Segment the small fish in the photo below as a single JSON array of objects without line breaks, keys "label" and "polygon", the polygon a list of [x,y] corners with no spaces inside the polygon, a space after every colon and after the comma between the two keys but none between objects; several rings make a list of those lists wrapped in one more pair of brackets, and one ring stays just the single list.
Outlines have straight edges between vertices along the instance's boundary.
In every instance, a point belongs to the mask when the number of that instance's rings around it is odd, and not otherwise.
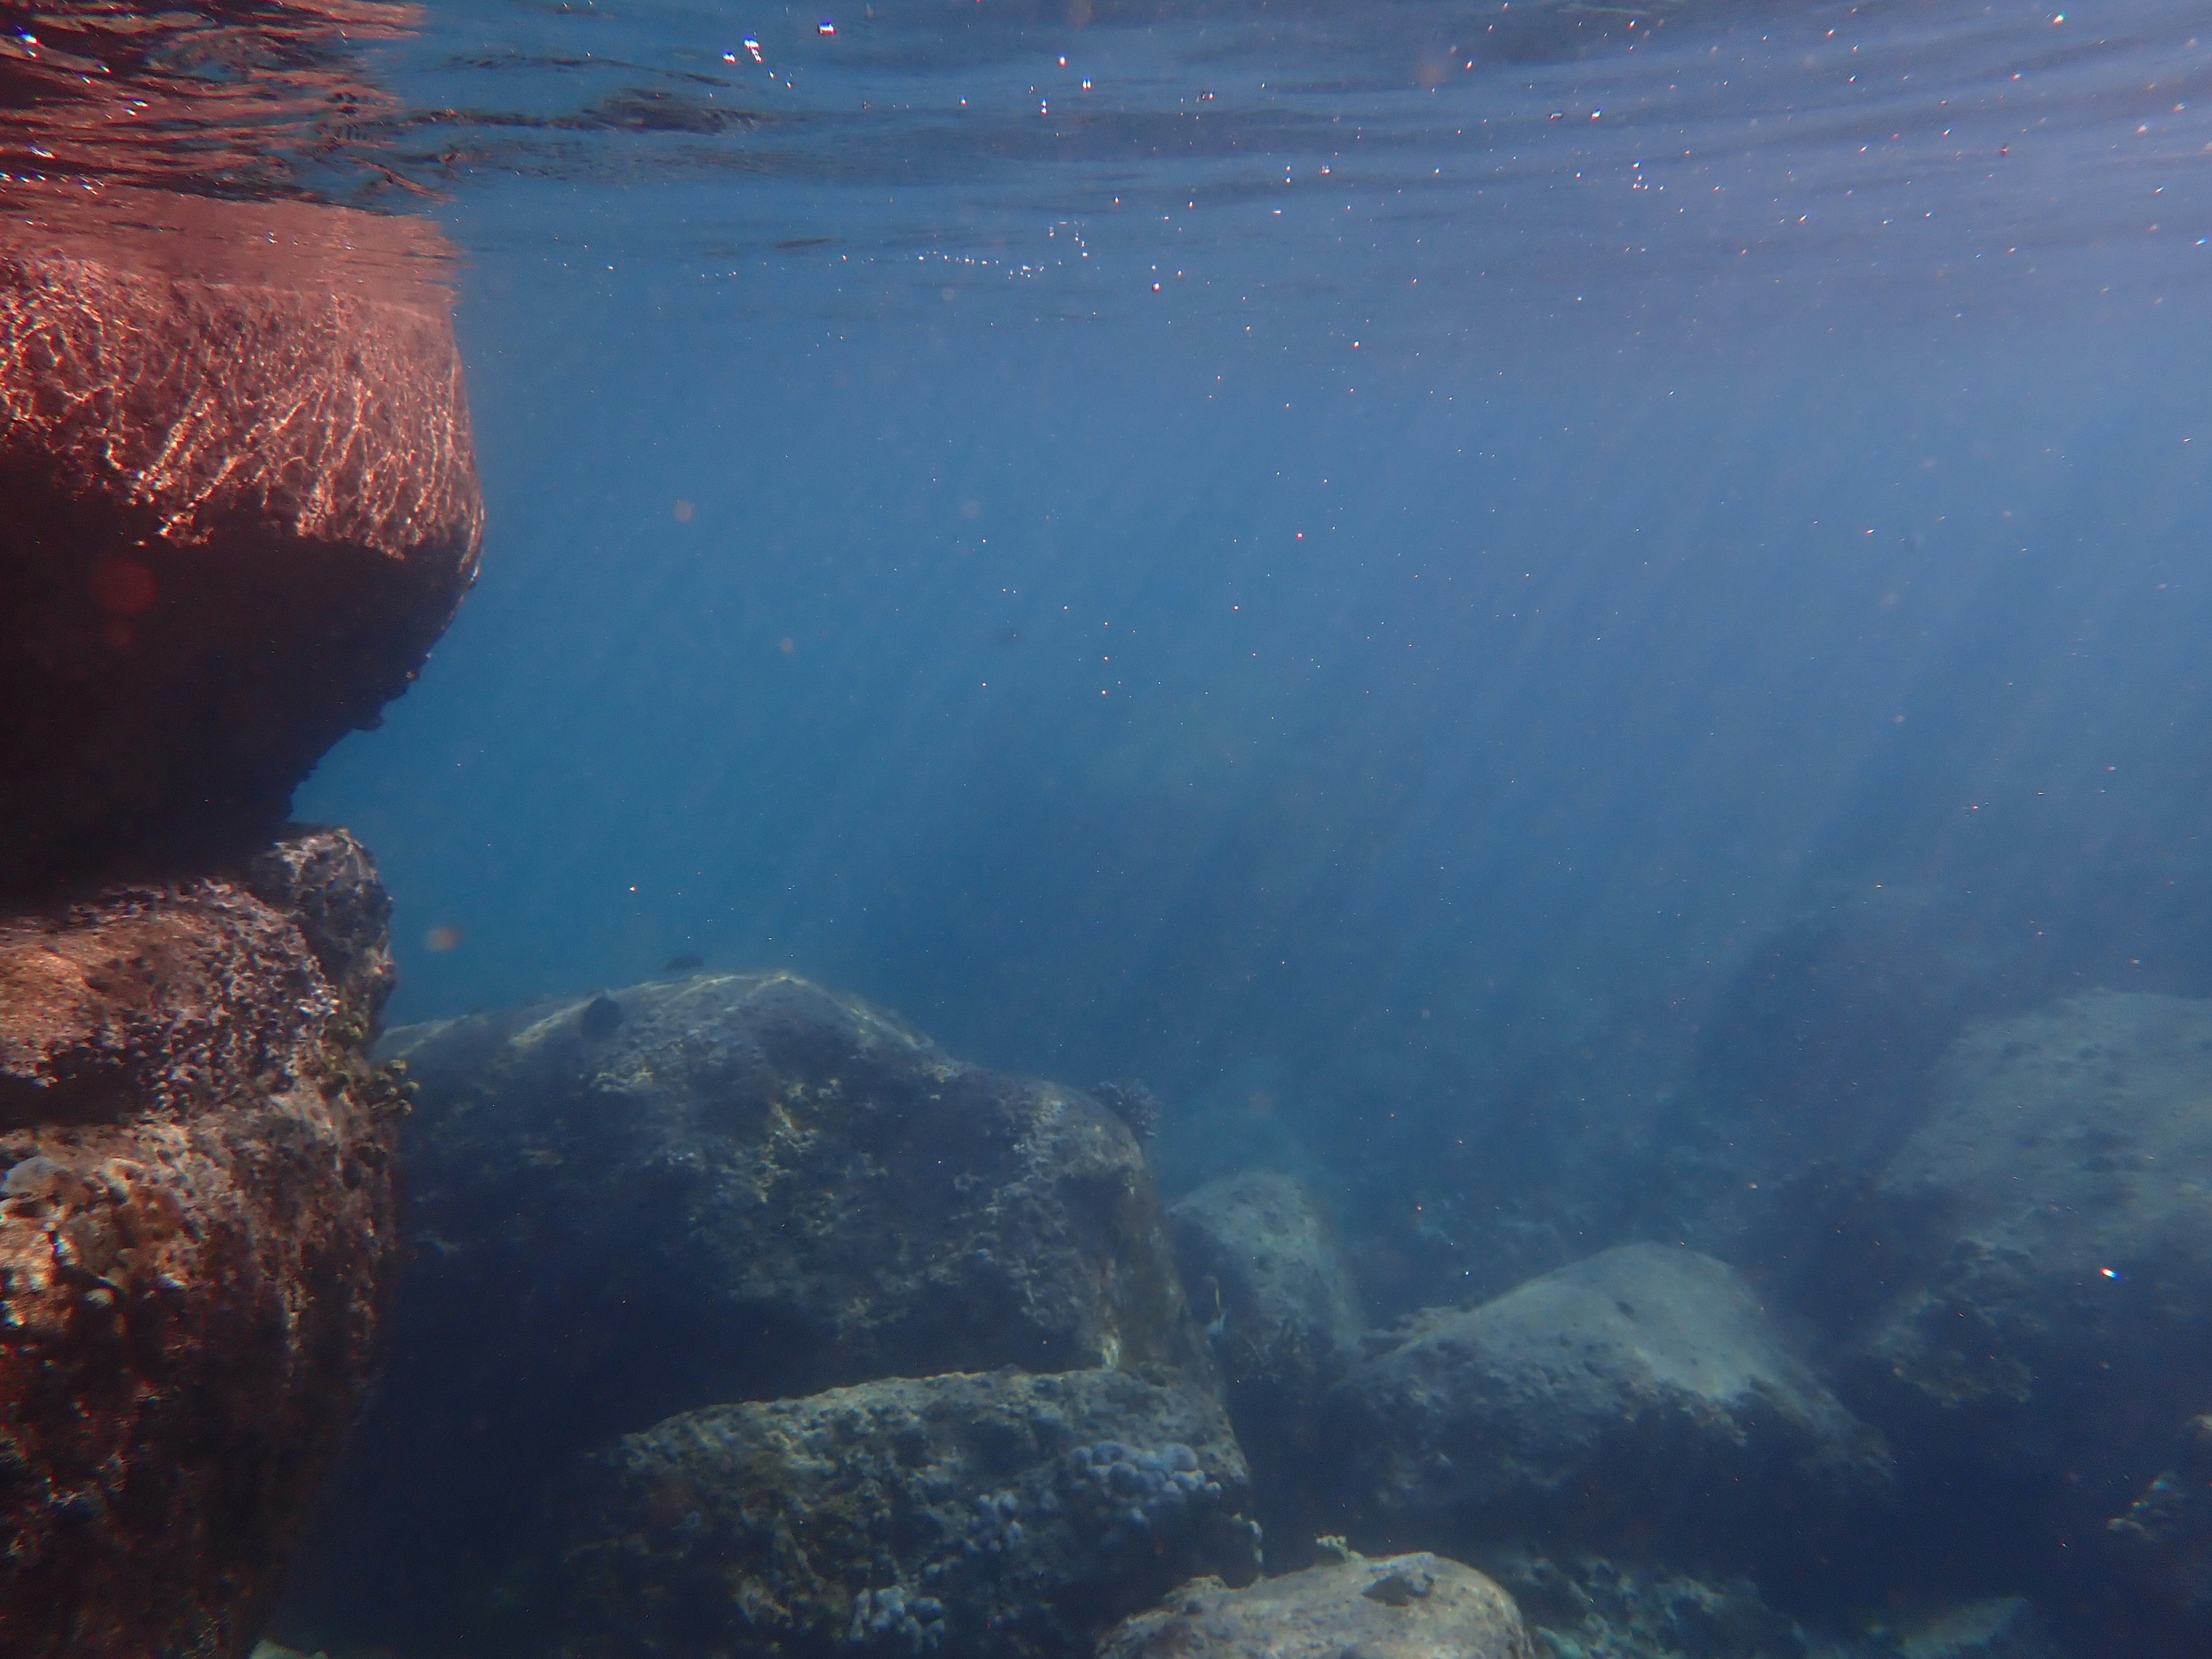
[{"label": "small fish", "polygon": [[682,974],[696,972],[704,967],[704,958],[697,954],[686,952],[673,956],[662,964],[661,972],[665,974]]},{"label": "small fish", "polygon": [[1209,1342],[1219,1342],[1224,1336],[1229,1321],[1228,1310],[1224,1302],[1218,1280],[1212,1275],[1206,1275],[1199,1281],[1210,1291],[1214,1307],[1214,1316],[1205,1325],[1205,1332]]}]

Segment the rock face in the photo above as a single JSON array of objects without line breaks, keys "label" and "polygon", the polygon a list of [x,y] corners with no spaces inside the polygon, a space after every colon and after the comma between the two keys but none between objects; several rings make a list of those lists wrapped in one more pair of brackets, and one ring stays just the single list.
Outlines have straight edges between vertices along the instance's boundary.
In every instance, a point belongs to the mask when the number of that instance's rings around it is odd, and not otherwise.
[{"label": "rock face", "polygon": [[155,869],[273,829],[295,786],[331,744],[404,690],[473,576],[483,521],[440,241],[426,225],[308,204],[228,203],[118,190],[101,194],[11,186],[0,222],[0,892],[62,874]]},{"label": "rock face", "polygon": [[392,978],[383,945],[386,903],[367,856],[343,831],[300,831],[243,872],[172,884],[113,887],[74,903],[0,916],[0,1650],[19,1658],[143,1659],[149,1654],[240,1655],[251,1646],[322,1478],[335,1456],[371,1360],[395,1257],[388,1121],[399,1100],[362,1053]]},{"label": "rock face", "polygon": [[[1537,1640],[1558,1659],[1812,1659],[1812,1656],[1857,1651],[1810,1633],[1768,1604],[1753,1582],[1740,1577],[1711,1581],[1672,1570],[1652,1571],[1579,1551],[1554,1559],[1514,1549],[1485,1559],[1485,1565],[1513,1595]],[[1898,1659],[1886,1646],[1868,1649],[1868,1658]]]},{"label": "rock face", "polygon": [[2021,1018],[1972,1027],[1948,1052],[1938,1077],[1936,1112],[1888,1164],[1879,1189],[1910,1249],[1909,1285],[1869,1322],[1850,1376],[1858,1401],[1945,1486],[1978,1507],[2002,1503],[2018,1518],[2008,1542],[2031,1553],[2040,1538],[2055,1564],[2074,1559],[2169,1465],[2176,1436],[2205,1406],[2212,1343],[2212,1003],[2100,990]]},{"label": "rock face", "polygon": [[1357,1358],[1364,1328],[1356,1287],[1330,1223],[1301,1182],[1288,1175],[1254,1171],[1209,1183],[1174,1205],[1169,1213],[1179,1266],[1197,1317],[1204,1323],[1224,1380],[1231,1415],[1253,1467],[1257,1504],[1272,1536],[1291,1541],[1340,1528],[1325,1497],[1311,1489],[1310,1479],[1330,1427],[1321,1407],[1328,1390]]},{"label": "rock face", "polygon": [[406,1277],[392,1360],[326,1560],[374,1578],[331,1593],[356,1607],[389,1604],[380,1581],[395,1575],[422,1586],[482,1568],[519,1534],[548,1472],[622,1434],[703,1405],[794,1396],[874,1379],[1014,1366],[1035,1373],[1159,1364],[1210,1376],[1202,1339],[1186,1311],[1157,1197],[1138,1145],[1121,1120],[1080,1093],[959,1063],[882,1012],[787,975],[705,975],[393,1033],[384,1052],[404,1057],[422,1090],[407,1142],[416,1255]]},{"label": "rock face", "polygon": [[1085,1653],[1095,1632],[1190,1575],[1212,1572],[1243,1583],[1258,1572],[1257,1528],[1243,1517],[1244,1466],[1218,1402],[1200,1389],[1097,1370],[1040,1377],[1006,1373],[886,1380],[794,1401],[719,1407],[673,1417],[596,1459],[577,1496],[553,1643],[571,1659],[603,1659],[660,1652],[712,1659],[739,1655],[907,1655],[938,1650],[988,1659]]},{"label": "rock face", "polygon": [[1354,1559],[1315,1567],[1234,1590],[1213,1579],[1180,1587],[1161,1607],[1124,1622],[1099,1644],[1099,1659],[1534,1659],[1534,1650],[1511,1597],[1478,1571],[1431,1554],[1415,1553],[1380,1559]]},{"label": "rock face", "polygon": [[2109,1522],[2124,1572],[2154,1619],[2194,1639],[2200,1648],[2212,1633],[2212,1413],[2195,1417],[2185,1428],[2170,1467],[2162,1470],[2123,1515]]},{"label": "rock face", "polygon": [[1839,1544],[1888,1489],[1887,1452],[1770,1326],[1751,1292],[1724,1264],[1679,1248],[1640,1243],[1615,1249],[1540,1278],[1478,1309],[1418,1316],[1343,1385],[1344,1440],[1352,1447],[1353,1478],[1376,1536],[1474,1551],[1486,1540],[1558,1538],[1595,1546],[1609,1538],[1655,1535],[1694,1557],[1755,1565],[1778,1557],[1816,1558]]}]

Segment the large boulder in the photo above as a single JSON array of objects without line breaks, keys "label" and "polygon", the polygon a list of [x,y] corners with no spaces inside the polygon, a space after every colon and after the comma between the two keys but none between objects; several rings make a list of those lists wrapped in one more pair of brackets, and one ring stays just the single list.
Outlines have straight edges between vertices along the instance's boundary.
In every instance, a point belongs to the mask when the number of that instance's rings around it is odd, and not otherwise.
[{"label": "large boulder", "polygon": [[1369,1533],[1395,1545],[1420,1543],[1468,1554],[1513,1540],[1650,1540],[1692,1560],[1808,1566],[1844,1548],[1890,1486],[1889,1458],[1878,1437],[1851,1414],[1769,1320],[1751,1290],[1723,1263],[1677,1247],[1639,1243],[1614,1249],[1546,1275],[1476,1309],[1418,1316],[1342,1387],[1343,1434]]},{"label": "large boulder", "polygon": [[1203,1339],[1188,1316],[1143,1152],[1122,1120],[1080,1092],[961,1063],[882,1011],[787,975],[708,974],[394,1032],[381,1052],[406,1061],[421,1093],[407,1133],[413,1249],[390,1363],[312,1600],[347,1621],[402,1616],[395,1578],[429,1605],[441,1587],[492,1574],[527,1522],[546,1473],[623,1433],[700,1406],[785,1397],[876,1379],[1013,1366],[1033,1373],[1159,1364],[1210,1376]]},{"label": "large boulder", "polygon": [[1534,1659],[1534,1650],[1512,1599],[1489,1578],[1460,1564],[1425,1553],[1372,1560],[1353,1558],[1234,1589],[1215,1579],[1181,1586],[1161,1607],[1124,1622],[1099,1643],[1098,1659]]},{"label": "large boulder", "polygon": [[1257,1504],[1272,1535],[1291,1541],[1341,1527],[1329,1517],[1330,1497],[1313,1489],[1312,1475],[1327,1461],[1316,1455],[1332,1433],[1323,1403],[1328,1391],[1357,1359],[1364,1329],[1357,1289],[1332,1224],[1296,1176],[1254,1170],[1210,1182],[1173,1205],[1169,1216],[1182,1280],[1209,1337],[1238,1437],[1253,1466]]},{"label": "large boulder", "polygon": [[1911,1457],[1931,1495],[1949,1492],[1972,1513],[2002,1506],[2013,1522],[1990,1539],[2018,1568],[2039,1559],[2055,1569],[2081,1558],[2169,1466],[2181,1427],[2204,1409],[2212,1349],[2212,1002],[2099,990],[2024,1016],[1972,1027],[1948,1052],[1938,1074],[1936,1112],[1887,1164],[1879,1190],[1892,1218],[1887,1272],[1907,1281],[1863,1331],[1850,1375],[1856,1400]]},{"label": "large boulder", "polygon": [[22,890],[58,873],[137,873],[264,833],[283,817],[292,790],[330,745],[404,690],[474,574],[483,520],[446,276],[451,257],[428,224],[302,203],[233,203],[113,188],[100,193],[15,184],[0,205],[0,890]]},{"label": "large boulder", "polygon": [[981,1659],[1052,1659],[1087,1651],[1096,1632],[1188,1577],[1209,1573],[1243,1583],[1259,1571],[1258,1528],[1244,1516],[1245,1468],[1218,1401],[1189,1382],[1093,1370],[1037,1377],[1010,1372],[885,1380],[793,1401],[725,1406],[683,1414],[625,1438],[594,1462],[574,1493],[547,1649],[574,1659],[628,1659],[644,1653],[727,1659],[741,1655],[898,1656],[939,1650]]},{"label": "large boulder", "polygon": [[229,1659],[250,1648],[348,1424],[371,1361],[396,1260],[390,1123],[404,1098],[362,1054],[392,977],[383,940],[387,905],[366,854],[342,831],[301,831],[246,869],[183,883],[111,888],[75,902],[0,915],[0,1649],[15,1659],[139,1659],[166,1653]]}]

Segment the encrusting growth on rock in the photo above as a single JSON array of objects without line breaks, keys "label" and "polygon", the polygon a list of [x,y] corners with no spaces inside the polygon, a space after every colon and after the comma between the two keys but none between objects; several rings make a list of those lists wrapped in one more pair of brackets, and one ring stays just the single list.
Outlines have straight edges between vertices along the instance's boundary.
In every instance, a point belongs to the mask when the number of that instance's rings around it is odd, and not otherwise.
[{"label": "encrusting growth on rock", "polygon": [[362,1052],[392,981],[384,939],[387,905],[366,854],[342,830],[298,831],[246,868],[170,884],[115,886],[75,902],[0,917],[0,1651],[94,1659],[242,1652],[257,1632],[365,1382],[391,1286],[396,1237],[386,1091]]}]

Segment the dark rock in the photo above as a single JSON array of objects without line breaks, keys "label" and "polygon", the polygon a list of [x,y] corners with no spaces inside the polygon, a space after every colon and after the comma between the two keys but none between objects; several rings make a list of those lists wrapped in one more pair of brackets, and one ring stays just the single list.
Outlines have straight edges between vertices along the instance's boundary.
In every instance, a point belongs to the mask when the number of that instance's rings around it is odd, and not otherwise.
[{"label": "dark rock", "polygon": [[[1856,1405],[1887,1431],[1923,1499],[1930,1531],[1978,1538],[2007,1573],[2108,1577],[2094,1545],[2171,1462],[2173,1427],[2202,1410],[2212,1364],[2212,1209],[2205,1204],[2203,1172],[2212,1166],[2212,1003],[2102,990],[1966,1032],[1942,1062],[1936,1112],[1888,1164],[1880,1187],[1893,1207],[1932,1218],[1906,1283],[1860,1335],[1847,1376]],[[2003,1528],[1975,1524],[2000,1510],[2009,1518]]]},{"label": "dark rock", "polygon": [[586,1038],[595,1041],[611,1036],[622,1023],[624,1017],[621,1005],[612,997],[601,993],[586,1003],[578,1014],[578,1028]]},{"label": "dark rock", "polygon": [[345,830],[325,825],[292,825],[278,841],[252,860],[246,879],[255,896],[289,917],[300,929],[325,976],[344,1006],[364,1012],[373,1022],[388,1000],[398,978],[387,948],[392,904],[369,852]]},{"label": "dark rock", "polygon": [[1211,1183],[1175,1204],[1169,1213],[1182,1279],[1212,1344],[1239,1439],[1253,1465],[1256,1503],[1272,1537],[1295,1542],[1343,1524],[1332,1510],[1333,1496],[1315,1490],[1312,1476],[1330,1462],[1321,1455],[1333,1432],[1323,1403],[1328,1391],[1358,1357],[1364,1328],[1356,1288],[1331,1223],[1295,1176],[1254,1171]]},{"label": "dark rock", "polygon": [[0,669],[1,890],[21,890],[50,876],[153,872],[266,836],[283,818],[291,791],[330,745],[404,690],[474,574],[482,519],[441,240],[428,225],[301,203],[229,203],[117,190],[100,193],[11,185],[0,221]]},{"label": "dark rock", "polygon": [[1594,1547],[1610,1539],[1652,1538],[1688,1559],[1812,1567],[1846,1547],[1889,1492],[1890,1461],[1878,1437],[1847,1411],[1771,1323],[1747,1287],[1724,1264],[1679,1248],[1645,1244],[1623,1247],[1544,1276],[1471,1311],[1436,1311],[1407,1322],[1340,1389],[1342,1432],[1370,1531],[1393,1544],[1419,1542],[1468,1553],[1509,1540],[1564,1540]]},{"label": "dark rock", "polygon": [[1554,1557],[1516,1549],[1485,1559],[1485,1565],[1515,1596],[1543,1652],[1556,1659],[1807,1659],[1816,1652],[1839,1656],[1853,1650],[1814,1636],[1768,1603],[1757,1585],[1746,1577],[1701,1577],[1663,1568],[1650,1571],[1581,1551]]},{"label": "dark rock", "polygon": [[2195,1637],[2200,1645],[2212,1644],[2212,1413],[2193,1418],[2184,1428],[2171,1466],[2162,1470],[2124,1513],[2111,1520],[2107,1527],[2119,1545],[2124,1569],[2159,1620]]},{"label": "dark rock", "polygon": [[1494,1583],[1470,1568],[1431,1554],[1418,1553],[1379,1559],[1355,1559],[1310,1568],[1236,1590],[1214,1579],[1180,1586],[1159,1607],[1125,1621],[1099,1643],[1099,1659],[1534,1659],[1534,1653],[1511,1598]]},{"label": "dark rock", "polygon": [[422,1090],[407,1132],[414,1252],[390,1364],[303,1606],[348,1620],[393,1619],[497,1575],[550,1473],[621,1434],[700,1406],[807,1394],[876,1378],[1015,1366],[1035,1372],[1159,1363],[1210,1376],[1204,1341],[1185,1307],[1150,1175],[1128,1128],[1082,1093],[957,1062],[885,1013],[793,976],[710,973],[608,994],[623,1017],[598,1036],[581,1029],[587,1001],[555,1002],[394,1032],[383,1052],[404,1058]]},{"label": "dark rock", "polygon": [[[250,1647],[345,1429],[372,1358],[395,1256],[388,1120],[394,1097],[361,1053],[390,981],[373,866],[343,831],[317,830],[271,849],[248,875],[108,889],[72,904],[0,917],[0,1649],[15,1659],[146,1659],[149,1655],[237,1656]],[[334,981],[322,957],[348,964]]]},{"label": "dark rock", "polygon": [[1218,1402],[1203,1389],[1090,1370],[1037,1377],[1009,1372],[880,1381],[799,1400],[713,1407],[670,1419],[598,1457],[574,1497],[551,1644],[568,1659],[677,1652],[700,1659],[742,1654],[908,1656],[935,1651],[991,1659],[1036,1659],[1085,1652],[1096,1632],[1196,1573],[1247,1582],[1258,1572],[1258,1528],[1244,1516],[1245,1468]]},{"label": "dark rock", "polygon": [[1103,1080],[1094,1085],[1092,1096],[1123,1121],[1140,1141],[1149,1141],[1157,1134],[1165,1107],[1155,1091],[1139,1079]]}]

